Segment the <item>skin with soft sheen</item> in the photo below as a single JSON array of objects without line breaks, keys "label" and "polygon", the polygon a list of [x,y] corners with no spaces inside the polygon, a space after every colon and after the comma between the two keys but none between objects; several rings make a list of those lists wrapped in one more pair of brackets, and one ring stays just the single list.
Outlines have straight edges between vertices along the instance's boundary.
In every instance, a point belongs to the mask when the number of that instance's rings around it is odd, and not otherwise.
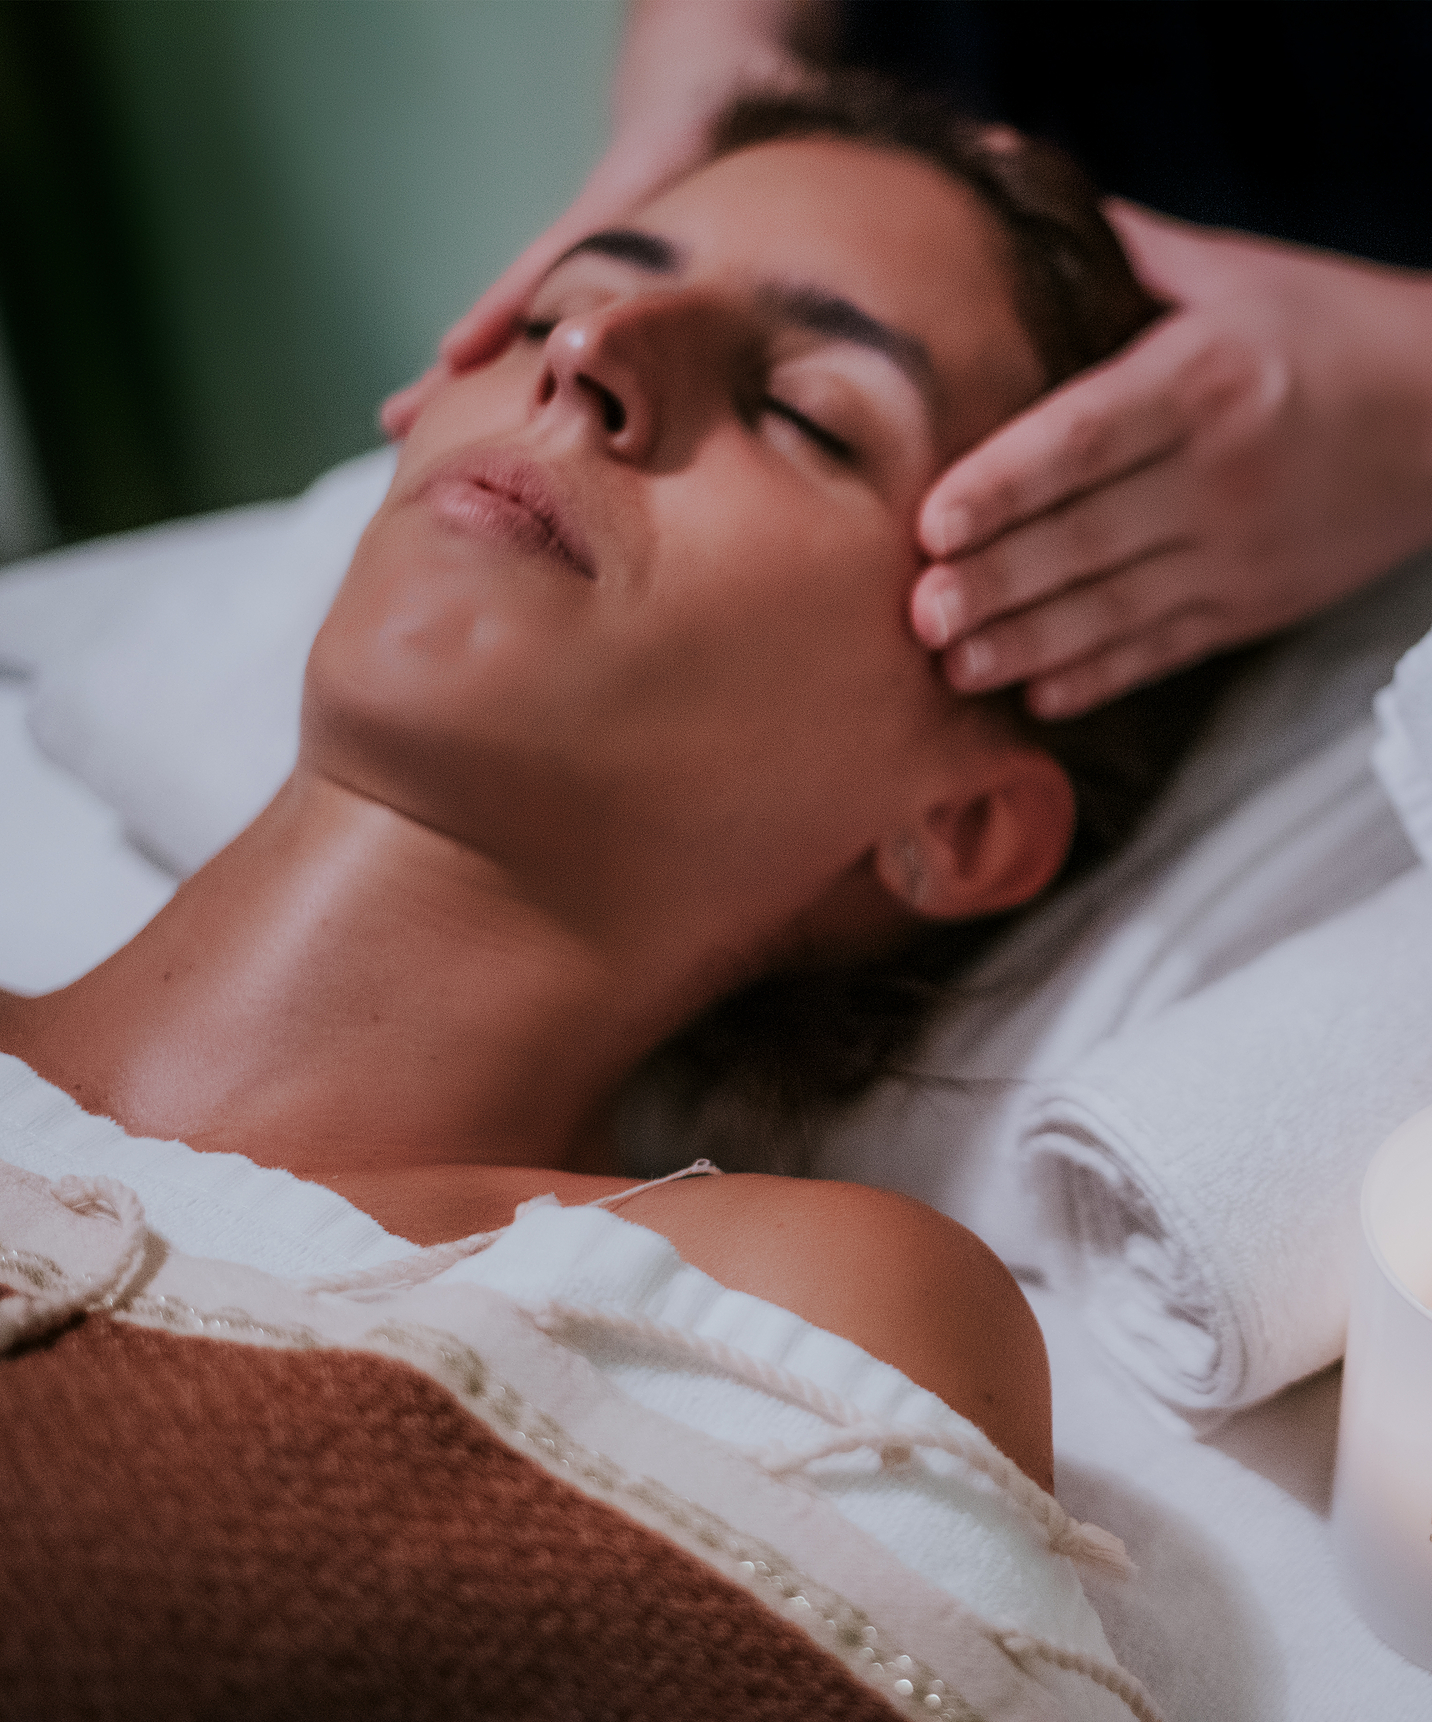
[{"label": "skin with soft sheen", "polygon": [[[515,1202],[550,1190],[573,1202],[631,1187],[615,1170],[609,1119],[620,1086],[651,1050],[711,1001],[769,967],[886,949],[926,918],[977,917],[1029,899],[1058,871],[1073,827],[1073,795],[1061,769],[992,707],[953,692],[908,623],[920,502],[937,473],[1038,395],[1043,373],[1011,306],[1000,232],[964,188],[916,157],[821,138],[756,146],[710,164],[555,264],[536,292],[522,336],[488,366],[445,381],[425,405],[308,663],[299,767],[268,809],[119,953],[61,993],[0,1003],[0,1046],[128,1131],[234,1152],[329,1185],[395,1231],[426,1244],[507,1222]],[[695,1266],[850,1338],[941,1395],[1047,1487],[1052,1471],[1047,1363],[1034,1317],[1002,1265],[956,1223],[900,1196],[827,1183],[733,1176],[685,1181],[637,1196],[622,1214],[667,1236]]]}]

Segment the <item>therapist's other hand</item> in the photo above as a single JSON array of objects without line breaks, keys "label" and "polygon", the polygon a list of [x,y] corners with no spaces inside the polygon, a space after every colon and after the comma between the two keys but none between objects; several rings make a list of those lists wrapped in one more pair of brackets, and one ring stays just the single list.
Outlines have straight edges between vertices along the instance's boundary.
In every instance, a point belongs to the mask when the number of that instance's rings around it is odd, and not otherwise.
[{"label": "therapist's other hand", "polygon": [[506,348],[536,287],[558,258],[582,237],[614,224],[666,180],[676,176],[696,152],[686,136],[643,132],[640,136],[619,138],[590,175],[581,193],[564,214],[525,249],[440,342],[438,361],[411,385],[387,398],[380,413],[383,430],[393,440],[404,438],[429,398],[450,375],[484,364]]},{"label": "therapist's other hand", "polygon": [[1432,538],[1432,278],[1264,241],[1204,230],[1116,203],[1108,208],[1141,278],[1177,308],[1114,360],[1062,387],[959,460],[929,493],[920,518],[920,542],[934,562],[915,587],[911,609],[916,634],[942,658],[950,683],[968,693],[1024,682],[1028,707],[1040,717],[1074,715],[1224,647],[1271,633],[1338,600]]},{"label": "therapist's other hand", "polygon": [[414,383],[385,401],[380,420],[389,438],[402,439],[430,396],[447,376],[483,364],[506,348],[538,283],[564,251],[590,233],[612,225],[702,158],[710,121],[739,87],[798,83],[806,67],[795,46],[816,50],[831,20],[824,0],[639,0],[633,8],[613,91],[614,139],[572,206],[519,256],[440,342],[438,362]]}]

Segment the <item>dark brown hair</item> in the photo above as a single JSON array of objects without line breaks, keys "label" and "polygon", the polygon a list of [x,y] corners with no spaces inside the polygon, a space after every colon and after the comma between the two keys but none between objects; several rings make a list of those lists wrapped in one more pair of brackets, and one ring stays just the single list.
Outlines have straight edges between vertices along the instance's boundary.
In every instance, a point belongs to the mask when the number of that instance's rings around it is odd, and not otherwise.
[{"label": "dark brown hair", "polygon": [[[1008,914],[973,922],[932,924],[898,952],[855,965],[768,974],[712,1007],[654,1054],[628,1096],[621,1127],[625,1157],[631,1165],[656,1166],[669,1139],[680,1139],[682,1155],[704,1151],[728,1169],[801,1171],[815,1126],[882,1076],[896,1073],[957,976],[1016,915]],[[864,72],[837,72],[797,92],[742,95],[715,121],[710,158],[781,139],[829,136],[920,155],[975,192],[1007,238],[1009,278],[1015,308],[1044,366],[1049,390],[1110,356],[1157,319],[1166,308],[1139,283],[1099,207],[1096,189],[1075,162],[1059,147],[972,122],[929,93],[915,93]],[[1074,840],[1056,886],[1083,872],[1123,842],[1170,773],[1225,678],[1221,665],[1208,665],[1129,695],[1081,719],[1045,725],[1025,716],[1016,696],[996,696],[1069,772],[1078,812]]]}]

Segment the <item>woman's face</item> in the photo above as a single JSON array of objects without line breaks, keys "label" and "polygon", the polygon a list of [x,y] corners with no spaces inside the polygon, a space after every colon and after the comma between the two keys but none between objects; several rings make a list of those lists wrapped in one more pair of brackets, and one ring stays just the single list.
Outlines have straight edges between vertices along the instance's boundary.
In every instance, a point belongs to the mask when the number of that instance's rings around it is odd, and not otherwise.
[{"label": "woman's face", "polygon": [[934,756],[978,746],[982,714],[951,694],[906,624],[907,595],[920,565],[914,523],[923,492],[945,464],[1039,394],[1043,373],[1009,301],[998,232],[971,194],[916,157],[815,138],[754,147],[711,164],[652,201],[621,232],[594,236],[553,269],[532,301],[528,329],[498,360],[449,382],[420,417],[310,663],[305,719],[306,756],[411,814],[483,849],[574,911],[593,915],[637,893],[736,905],[767,930],[814,901],[865,855]]}]

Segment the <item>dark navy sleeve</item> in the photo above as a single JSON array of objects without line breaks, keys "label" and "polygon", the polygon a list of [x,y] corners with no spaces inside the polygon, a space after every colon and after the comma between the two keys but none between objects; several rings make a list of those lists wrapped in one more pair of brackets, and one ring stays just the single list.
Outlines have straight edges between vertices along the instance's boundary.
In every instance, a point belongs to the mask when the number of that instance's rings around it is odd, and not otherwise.
[{"label": "dark navy sleeve", "polygon": [[1091,0],[845,0],[843,58],[946,93],[977,114],[1056,140],[1072,150],[1103,187],[1189,220],[1244,229],[1396,264],[1432,268],[1432,5],[1425,0],[1266,0],[1256,5],[1187,0]]}]

